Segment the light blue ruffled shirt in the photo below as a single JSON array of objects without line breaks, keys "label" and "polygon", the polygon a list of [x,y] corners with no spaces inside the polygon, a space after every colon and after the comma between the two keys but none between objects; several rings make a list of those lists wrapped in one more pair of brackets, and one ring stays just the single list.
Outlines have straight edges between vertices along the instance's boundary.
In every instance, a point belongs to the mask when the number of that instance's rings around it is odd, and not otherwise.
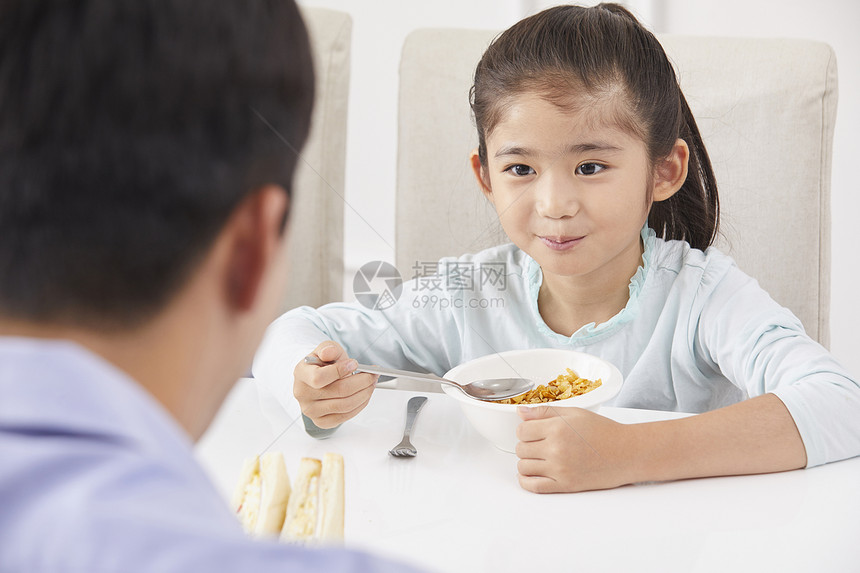
[{"label": "light blue ruffled shirt", "polygon": [[192,445],[186,434],[158,403],[131,379],[97,356],[72,343],[18,338],[0,338],[0,572],[65,573],[105,573],[272,572],[396,572],[412,570],[347,550],[313,550],[272,542],[258,542],[246,537],[237,520],[192,455]]},{"label": "light blue ruffled shirt", "polygon": [[472,255],[441,260],[437,277],[417,277],[405,283],[397,303],[384,310],[371,310],[359,304],[329,304],[317,310],[304,306],[286,313],[270,326],[252,371],[273,398],[295,416],[300,410],[291,394],[294,366],[323,340],[337,340],[358,362],[429,371],[441,375],[457,364],[488,354],[523,348],[569,348],[596,355],[616,365],[625,377],[622,389],[610,406],[701,413],[768,392],[778,395],[793,416],[806,448],[809,466],[860,455],[860,386],[825,349],[807,336],[797,317],[774,301],[727,256],[712,247],[703,252],[692,248],[685,242],[660,240],[645,226],[643,262],[629,283],[629,299],[624,309],[606,323],[585,325],[570,337],[551,331],[540,315],[537,301],[542,279],[540,266],[516,246],[507,244]]}]

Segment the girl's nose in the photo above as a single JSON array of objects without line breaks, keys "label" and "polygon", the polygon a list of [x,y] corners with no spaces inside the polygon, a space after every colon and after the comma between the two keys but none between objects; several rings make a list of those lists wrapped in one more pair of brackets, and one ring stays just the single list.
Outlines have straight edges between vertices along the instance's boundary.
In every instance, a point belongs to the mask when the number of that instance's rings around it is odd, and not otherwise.
[{"label": "girl's nose", "polygon": [[553,170],[548,170],[535,180],[535,209],[540,216],[555,219],[570,217],[574,216],[579,210],[579,204],[573,182],[567,177],[560,173],[553,173]]}]

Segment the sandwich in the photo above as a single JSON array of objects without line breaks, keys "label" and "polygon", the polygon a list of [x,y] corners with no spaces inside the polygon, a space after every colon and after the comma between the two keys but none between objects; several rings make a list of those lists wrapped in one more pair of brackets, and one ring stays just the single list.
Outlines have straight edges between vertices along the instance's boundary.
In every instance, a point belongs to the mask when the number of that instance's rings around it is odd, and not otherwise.
[{"label": "sandwich", "polygon": [[245,531],[253,536],[277,536],[281,530],[291,492],[290,483],[282,453],[272,452],[246,460],[232,501],[233,506]]},{"label": "sandwich", "polygon": [[290,498],[281,535],[283,540],[329,544],[343,541],[344,521],[344,468],[342,455],[327,453],[321,461],[311,458],[303,458],[300,463],[293,493]]},{"label": "sandwich", "polygon": [[344,464],[342,456],[328,452],[323,459],[322,465],[320,495],[320,519],[318,537],[322,542],[331,543],[342,542],[344,535],[344,509],[345,505],[344,492],[345,485],[344,478]]},{"label": "sandwich", "polygon": [[269,453],[259,457],[251,458],[245,462],[233,499],[232,504],[245,531],[256,536],[279,536],[283,541],[328,544],[342,542],[344,529],[344,465],[342,456],[331,453],[324,454],[322,461],[312,458],[301,458],[296,479],[291,489],[282,453]]}]

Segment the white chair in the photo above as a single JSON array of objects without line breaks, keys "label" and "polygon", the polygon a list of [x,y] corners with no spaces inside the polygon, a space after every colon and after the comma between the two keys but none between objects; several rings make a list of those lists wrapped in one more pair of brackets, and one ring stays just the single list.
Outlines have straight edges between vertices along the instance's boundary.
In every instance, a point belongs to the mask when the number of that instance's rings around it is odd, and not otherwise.
[{"label": "white chair", "polygon": [[309,32],[313,53],[316,77],[316,95],[310,136],[298,162],[294,185],[289,255],[291,262],[288,285],[282,305],[283,311],[301,305],[317,306],[342,299],[343,281],[343,229],[346,128],[350,62],[351,18],[345,13],[326,9],[304,8],[302,12]]},{"label": "white chair", "polygon": [[[678,70],[680,82],[703,136],[716,173],[721,203],[721,235],[716,246],[729,254],[781,304],[791,309],[801,320],[810,336],[826,346],[829,340],[830,248],[830,171],[837,93],[835,55],[826,44],[803,40],[732,39],[668,36],[659,38]],[[414,31],[406,40],[401,58],[396,226],[396,264],[404,275],[417,263],[472,252],[506,241],[493,210],[476,187],[467,159],[477,140],[467,100],[475,65],[497,31],[436,29]]]}]

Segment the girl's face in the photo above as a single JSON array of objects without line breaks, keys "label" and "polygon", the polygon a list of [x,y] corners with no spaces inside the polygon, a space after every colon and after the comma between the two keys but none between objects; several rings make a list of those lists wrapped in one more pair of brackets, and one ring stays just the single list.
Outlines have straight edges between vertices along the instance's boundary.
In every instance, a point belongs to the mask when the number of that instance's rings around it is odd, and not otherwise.
[{"label": "girl's face", "polygon": [[[566,110],[531,92],[514,98],[505,108],[503,117],[486,139],[488,165],[483,169],[475,151],[472,156],[472,165],[483,191],[496,208],[503,228],[511,240],[540,264],[546,280],[550,275],[596,279],[600,281],[628,281],[641,261],[640,231],[647,218],[653,195],[656,199],[655,179],[665,170],[651,169],[644,141],[600,119],[607,106],[587,107],[578,111]],[[684,176],[686,172],[686,159],[684,155]],[[660,193],[666,185],[658,185]]]}]

